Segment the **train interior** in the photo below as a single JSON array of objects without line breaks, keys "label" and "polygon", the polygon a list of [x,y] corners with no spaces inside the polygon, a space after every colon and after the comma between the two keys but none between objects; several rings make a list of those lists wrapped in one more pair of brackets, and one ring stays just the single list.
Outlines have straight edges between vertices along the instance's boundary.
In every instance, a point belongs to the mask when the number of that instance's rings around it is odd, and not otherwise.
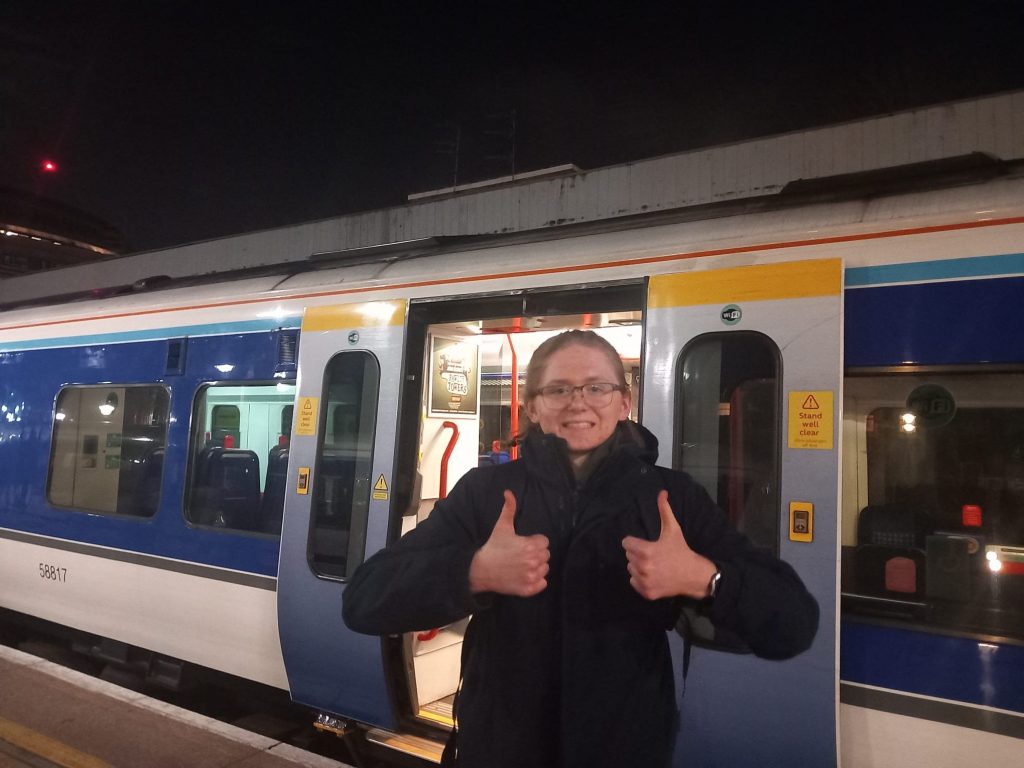
[{"label": "train interior", "polygon": [[1024,393],[1018,372],[980,373],[870,373],[846,377],[843,439],[842,592],[844,615],[881,617],[949,630],[992,636],[1024,637]]},{"label": "train interior", "polygon": [[193,410],[191,450],[185,509],[187,519],[194,524],[276,535],[280,532],[286,485],[289,440],[291,432],[295,386],[293,382],[205,386],[197,394]]},{"label": "train interior", "polygon": [[[427,325],[418,450],[419,499],[403,518],[403,534],[425,519],[464,473],[479,465],[506,462],[516,457],[516,433],[522,428],[515,402],[521,401],[527,366],[537,345],[559,332],[572,329],[593,330],[611,342],[619,352],[634,396],[632,418],[637,419],[642,327],[640,311],[622,311],[610,313],[504,318]],[[402,651],[412,712],[427,722],[451,725],[452,700],[458,686],[462,638],[468,619],[446,627],[425,627],[402,638]]]}]

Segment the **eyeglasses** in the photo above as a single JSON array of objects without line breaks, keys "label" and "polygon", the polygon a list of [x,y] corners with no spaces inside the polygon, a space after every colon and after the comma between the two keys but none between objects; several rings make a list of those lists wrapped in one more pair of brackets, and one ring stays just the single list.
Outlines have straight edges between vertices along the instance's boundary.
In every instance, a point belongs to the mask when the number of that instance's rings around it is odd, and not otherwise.
[{"label": "eyeglasses", "polygon": [[542,387],[537,391],[545,405],[551,408],[561,408],[570,405],[576,393],[580,392],[586,404],[595,407],[602,407],[608,405],[611,401],[613,392],[626,390],[626,386],[605,382],[592,382],[582,385],[574,386],[566,384],[554,384]]}]

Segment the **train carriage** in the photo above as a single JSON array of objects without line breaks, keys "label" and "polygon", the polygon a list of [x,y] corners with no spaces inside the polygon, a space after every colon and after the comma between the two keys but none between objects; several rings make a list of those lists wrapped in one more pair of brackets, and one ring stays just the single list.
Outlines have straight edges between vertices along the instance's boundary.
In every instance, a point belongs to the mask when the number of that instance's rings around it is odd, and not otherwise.
[{"label": "train carriage", "polygon": [[[683,717],[677,765],[960,765],[968,760],[1009,761],[1019,754],[1024,724],[1024,172],[1012,158],[797,185],[784,194],[512,233],[440,238],[334,252],[297,266],[274,231],[245,241],[262,247],[258,266],[230,274],[173,278],[102,298],[8,300],[0,325],[0,601],[9,618],[26,614],[154,655],[154,675],[184,662],[283,688],[331,727],[353,728],[374,743],[436,760],[450,724],[464,622],[382,639],[354,634],[341,624],[341,597],[348,577],[365,558],[416,525],[470,467],[515,459],[516,391],[533,349],[553,332],[592,328],[618,348],[634,390],[634,417],[658,436],[662,463],[691,472],[746,535],[794,565],[822,607],[821,627],[811,650],[787,662],[767,662],[697,637],[686,681],[676,680]],[[194,259],[202,244],[163,254],[167,261]],[[681,668],[683,639],[672,642]]]}]

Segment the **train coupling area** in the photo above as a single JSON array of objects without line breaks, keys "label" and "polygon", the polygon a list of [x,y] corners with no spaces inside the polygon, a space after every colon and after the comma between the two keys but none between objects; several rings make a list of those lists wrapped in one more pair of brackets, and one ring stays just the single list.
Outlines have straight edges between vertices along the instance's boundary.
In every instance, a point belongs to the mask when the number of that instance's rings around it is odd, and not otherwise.
[{"label": "train coupling area", "polygon": [[11,648],[0,646],[0,767],[19,768],[223,768],[352,768],[345,764],[148,697]]}]

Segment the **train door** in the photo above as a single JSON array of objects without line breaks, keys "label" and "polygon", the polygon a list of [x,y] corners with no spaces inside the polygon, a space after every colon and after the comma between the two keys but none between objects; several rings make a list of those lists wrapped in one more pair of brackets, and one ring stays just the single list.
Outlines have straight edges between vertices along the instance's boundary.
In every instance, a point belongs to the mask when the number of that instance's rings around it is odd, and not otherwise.
[{"label": "train door", "polygon": [[681,702],[682,722],[678,749],[688,765],[826,766],[837,763],[836,582],[839,469],[838,413],[841,381],[842,273],[840,260],[820,260],[704,271],[652,277],[648,288],[642,421],[658,437],[664,462],[671,451],[673,466],[691,473],[754,543],[774,551],[797,570],[818,601],[822,612],[818,634],[811,649],[788,662],[761,661],[749,655],[714,650],[715,639],[696,640]]},{"label": "train door", "polygon": [[341,614],[343,585],[367,554],[385,545],[393,481],[392,474],[399,388],[402,377],[402,353],[407,304],[403,301],[383,301],[307,309],[302,324],[295,408],[286,461],[288,469],[278,580],[278,622],[283,655],[292,698],[311,707],[385,725],[391,710],[381,663],[379,638],[352,633],[343,624]]}]

